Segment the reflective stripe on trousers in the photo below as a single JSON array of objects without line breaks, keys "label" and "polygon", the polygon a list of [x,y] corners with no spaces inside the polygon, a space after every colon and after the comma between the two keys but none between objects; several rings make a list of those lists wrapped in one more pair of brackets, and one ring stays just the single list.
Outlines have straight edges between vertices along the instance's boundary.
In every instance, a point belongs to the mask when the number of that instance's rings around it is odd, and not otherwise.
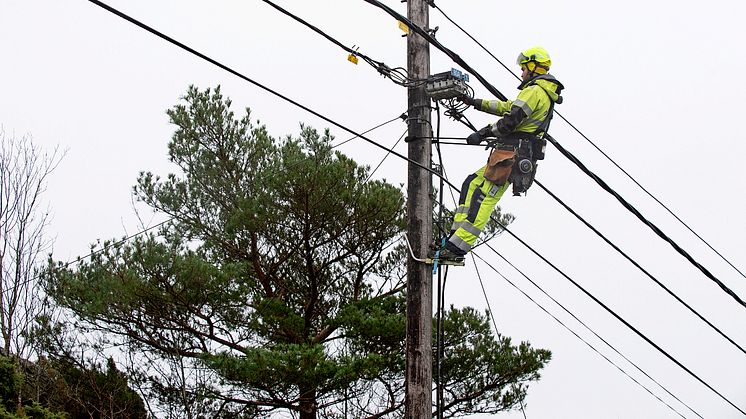
[{"label": "reflective stripe on trousers", "polygon": [[459,202],[459,206],[455,212],[451,235],[448,241],[465,252],[469,252],[474,245],[489,219],[497,203],[508,188],[510,182],[506,182],[502,185],[496,185],[483,177],[486,165],[475,173],[467,177],[462,186]]}]

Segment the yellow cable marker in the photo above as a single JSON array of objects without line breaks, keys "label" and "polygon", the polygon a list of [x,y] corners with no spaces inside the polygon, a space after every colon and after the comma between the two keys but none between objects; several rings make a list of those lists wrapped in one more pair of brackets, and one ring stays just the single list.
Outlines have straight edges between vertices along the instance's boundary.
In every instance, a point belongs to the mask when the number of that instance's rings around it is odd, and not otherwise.
[{"label": "yellow cable marker", "polygon": [[398,21],[397,20],[399,28],[404,32],[404,33],[409,34],[409,28],[404,22]]},{"label": "yellow cable marker", "polygon": [[350,53],[347,58],[347,60],[351,62],[356,65],[358,64],[358,57],[351,53]]}]

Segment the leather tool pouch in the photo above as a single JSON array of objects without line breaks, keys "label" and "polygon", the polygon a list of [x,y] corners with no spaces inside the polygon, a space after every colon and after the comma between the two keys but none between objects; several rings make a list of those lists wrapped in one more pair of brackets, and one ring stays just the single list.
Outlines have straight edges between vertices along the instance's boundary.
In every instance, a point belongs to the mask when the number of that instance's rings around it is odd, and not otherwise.
[{"label": "leather tool pouch", "polygon": [[501,185],[505,183],[511,174],[515,160],[515,156],[516,154],[514,150],[508,150],[495,149],[491,153],[488,159],[487,166],[484,173],[484,178],[498,185]]}]

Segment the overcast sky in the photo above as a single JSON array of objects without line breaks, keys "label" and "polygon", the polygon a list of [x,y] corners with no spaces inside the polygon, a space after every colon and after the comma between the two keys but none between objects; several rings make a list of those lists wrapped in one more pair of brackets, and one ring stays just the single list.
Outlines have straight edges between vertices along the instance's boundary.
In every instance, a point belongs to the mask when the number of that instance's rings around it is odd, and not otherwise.
[{"label": "overcast sky", "polygon": [[[552,73],[566,86],[560,112],[736,266],[746,270],[746,201],[742,157],[746,149],[743,127],[746,93],[740,74],[746,64],[744,2],[732,1],[514,2],[438,0],[437,5],[511,67],[519,51],[536,43],[545,46],[553,58]],[[167,160],[167,144],[172,133],[165,111],[179,102],[191,83],[203,89],[220,85],[239,115],[245,106],[276,136],[299,133],[299,122],[330,129],[341,141],[350,135],[83,0],[0,0],[0,122],[7,135],[30,135],[48,150],[58,145],[68,152],[52,178],[46,195],[54,218],[48,232],[55,236],[54,258],[66,261],[87,253],[97,239],[119,238],[143,228],[133,209],[131,190],[141,169],[164,175],[174,170]],[[258,0],[169,1],[163,0],[111,0],[107,3],[274,89],[359,132],[394,118],[406,110],[406,90],[379,76],[370,66],[350,64],[342,50]],[[511,230],[735,404],[746,411],[746,356],[681,306],[534,185],[526,197],[504,196],[502,208],[516,216]],[[553,359],[529,391],[525,413],[527,418],[666,418],[678,416],[594,352],[486,266],[477,264],[501,333],[553,351]],[[550,146],[536,177],[689,304],[742,346],[746,345],[746,310],[664,243]],[[737,418],[741,414],[630,331],[507,234],[490,243],[567,308],[684,402],[707,418]],[[345,44],[392,66],[406,66],[406,42],[392,17],[362,1],[279,1],[281,5],[315,24]],[[550,133],[739,295],[746,299],[746,281],[627,179],[564,122],[555,117]],[[613,361],[688,418],[696,416],[624,361],[491,252],[480,248],[476,252]],[[515,97],[517,80],[431,8],[431,27],[439,26],[438,39],[460,55],[507,96]],[[469,267],[450,270],[446,303],[463,306],[487,307],[472,262]],[[482,148],[445,146],[445,171],[456,185],[487,158]],[[375,167],[386,153],[358,139],[339,148],[360,162]],[[405,184],[406,164],[390,156],[374,176]],[[369,134],[372,139],[392,146],[406,129],[399,120]],[[457,66],[433,48],[432,73]],[[443,120],[442,136],[467,136],[462,125]],[[471,110],[466,115],[479,127],[494,121],[494,117]],[[143,211],[141,220],[147,227],[163,219]],[[487,90],[471,78],[478,97],[489,97]],[[391,0],[385,3],[405,14],[405,4]],[[522,412],[501,414],[503,418],[523,418]]]}]

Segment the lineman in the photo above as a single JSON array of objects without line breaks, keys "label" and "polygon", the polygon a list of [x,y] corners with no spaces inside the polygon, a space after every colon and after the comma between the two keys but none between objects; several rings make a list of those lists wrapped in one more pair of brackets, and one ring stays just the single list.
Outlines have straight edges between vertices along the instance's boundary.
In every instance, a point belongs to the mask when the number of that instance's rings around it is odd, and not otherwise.
[{"label": "lineman", "polygon": [[464,97],[459,100],[481,111],[502,116],[496,123],[491,124],[468,136],[467,143],[476,146],[488,137],[496,137],[496,141],[490,142],[496,147],[491,153],[487,164],[468,177],[464,181],[449,238],[439,257],[445,259],[460,259],[471,250],[490,217],[497,203],[512,183],[514,196],[525,192],[533,182],[537,160],[543,159],[546,141],[543,137],[547,130],[552,116],[554,104],[562,102],[561,92],[563,85],[548,73],[551,62],[549,55],[544,48],[536,46],[525,50],[519,56],[517,62],[522,71],[522,83],[517,87],[520,91],[515,101],[488,100]]}]

